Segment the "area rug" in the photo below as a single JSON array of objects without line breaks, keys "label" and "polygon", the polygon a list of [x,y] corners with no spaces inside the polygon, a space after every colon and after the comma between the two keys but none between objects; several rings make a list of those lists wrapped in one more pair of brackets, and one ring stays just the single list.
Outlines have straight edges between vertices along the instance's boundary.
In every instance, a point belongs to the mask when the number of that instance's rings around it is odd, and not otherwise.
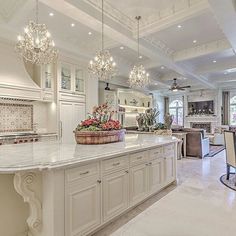
[{"label": "area rug", "polygon": [[214,145],[210,144],[210,150],[208,155],[206,156],[211,157],[213,157],[214,156],[225,149],[226,148],[222,145]]},{"label": "area rug", "polygon": [[221,183],[222,183],[229,188],[235,191],[236,191],[235,180],[235,175],[234,173],[230,173],[230,177],[228,181],[226,178],[226,174],[222,175],[220,178]]}]

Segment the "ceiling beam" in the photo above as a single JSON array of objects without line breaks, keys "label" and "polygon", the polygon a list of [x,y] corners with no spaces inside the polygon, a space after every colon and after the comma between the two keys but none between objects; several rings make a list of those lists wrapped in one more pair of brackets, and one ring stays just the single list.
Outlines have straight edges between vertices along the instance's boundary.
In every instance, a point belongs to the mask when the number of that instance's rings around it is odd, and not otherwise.
[{"label": "ceiling beam", "polygon": [[212,11],[214,14],[219,25],[223,31],[226,37],[229,41],[233,49],[236,51],[236,34],[235,30],[232,30],[235,28],[236,16],[235,5],[233,0],[223,0],[225,1],[219,0],[209,0],[210,8],[211,6]]},{"label": "ceiling beam", "polygon": [[201,15],[206,12],[209,11],[209,5],[207,0],[203,0],[196,2],[196,1],[191,4],[191,2],[189,1],[183,1],[175,2],[175,4],[179,4],[181,6],[171,6],[169,9],[163,10],[165,12],[160,12],[159,19],[156,20],[149,24],[144,22],[144,24],[141,28],[141,32],[140,36],[143,37],[160,31],[170,27],[174,25],[180,24],[182,22],[194,17]]},{"label": "ceiling beam", "polygon": [[[180,66],[175,63],[172,58],[163,53],[160,49],[155,47],[146,41],[141,39],[140,42],[140,52],[147,57],[154,61],[162,62],[162,64],[171,69],[184,76],[195,80],[199,80],[205,87],[210,88],[216,88],[213,84],[208,82],[204,77],[200,77],[196,75],[185,66]],[[70,0],[74,5],[70,4],[70,3],[63,0],[40,0],[41,2],[71,18],[91,28],[96,31],[100,32],[101,26],[101,22],[99,17],[99,19],[85,12],[80,9],[80,3],[77,1]],[[117,41],[126,46],[136,51],[137,46],[137,42],[132,36],[132,32],[126,32],[116,25],[113,24],[112,26],[106,21],[104,28],[105,35],[116,41]]]},{"label": "ceiling beam", "polygon": [[188,60],[194,58],[203,56],[214,53],[220,52],[231,48],[231,46],[227,39],[223,39],[221,40],[213,41],[205,44],[199,45],[195,47],[190,48],[175,52],[173,55],[174,62],[175,61],[181,61]]},{"label": "ceiling beam", "polygon": [[204,75],[205,74],[214,73],[224,71],[226,72],[235,71],[236,67],[236,63],[230,62],[231,63],[227,62],[221,62],[221,63],[217,65],[213,64],[210,67],[209,65],[199,68],[195,71],[195,73]]}]

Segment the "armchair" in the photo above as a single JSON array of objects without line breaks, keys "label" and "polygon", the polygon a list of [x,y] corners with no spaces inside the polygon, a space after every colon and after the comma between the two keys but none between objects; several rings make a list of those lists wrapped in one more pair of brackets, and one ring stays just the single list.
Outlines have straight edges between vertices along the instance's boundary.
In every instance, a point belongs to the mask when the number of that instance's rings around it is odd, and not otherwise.
[{"label": "armchair", "polygon": [[187,156],[192,156],[202,158],[208,154],[209,154],[209,146],[210,146],[208,137],[204,137],[201,131],[191,131],[187,133],[186,142],[186,152]]}]

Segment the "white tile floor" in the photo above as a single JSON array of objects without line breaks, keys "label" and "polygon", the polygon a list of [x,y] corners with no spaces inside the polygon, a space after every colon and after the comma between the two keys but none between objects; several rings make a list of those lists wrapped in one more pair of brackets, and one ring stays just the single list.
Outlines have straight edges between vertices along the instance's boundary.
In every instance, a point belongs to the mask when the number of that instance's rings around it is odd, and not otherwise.
[{"label": "white tile floor", "polygon": [[209,157],[202,159],[183,159],[178,162],[178,186],[171,188],[146,202],[150,207],[145,209],[145,203],[135,209],[112,223],[95,235],[103,236],[107,235],[118,236],[230,236],[236,234],[236,192],[225,187],[219,180],[220,176],[225,173],[225,153],[223,151],[214,157]]}]

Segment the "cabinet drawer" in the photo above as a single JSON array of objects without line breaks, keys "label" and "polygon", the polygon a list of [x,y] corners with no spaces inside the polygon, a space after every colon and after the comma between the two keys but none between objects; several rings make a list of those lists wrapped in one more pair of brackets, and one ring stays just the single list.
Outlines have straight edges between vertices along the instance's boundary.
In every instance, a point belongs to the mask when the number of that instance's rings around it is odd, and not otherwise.
[{"label": "cabinet drawer", "polygon": [[144,163],[148,161],[148,152],[146,151],[142,152],[136,153],[130,155],[130,162],[131,166],[133,166],[137,164]]},{"label": "cabinet drawer", "polygon": [[163,148],[161,147],[160,147],[150,150],[150,156],[151,160],[157,159],[163,157]]},{"label": "cabinet drawer", "polygon": [[169,144],[171,145],[164,146],[164,155],[167,156],[167,155],[170,156],[170,155],[173,156],[174,156],[174,144]]},{"label": "cabinet drawer", "polygon": [[94,163],[94,164],[85,165],[80,167],[70,169],[65,171],[66,176],[66,180],[67,182],[71,182],[91,176],[100,174],[99,173],[99,165],[98,163]]},{"label": "cabinet drawer", "polygon": [[123,169],[127,169],[128,167],[128,156],[120,156],[122,157],[118,157],[110,159],[103,161],[102,162],[102,172],[103,174],[109,172],[113,171],[113,172],[117,170]]}]

